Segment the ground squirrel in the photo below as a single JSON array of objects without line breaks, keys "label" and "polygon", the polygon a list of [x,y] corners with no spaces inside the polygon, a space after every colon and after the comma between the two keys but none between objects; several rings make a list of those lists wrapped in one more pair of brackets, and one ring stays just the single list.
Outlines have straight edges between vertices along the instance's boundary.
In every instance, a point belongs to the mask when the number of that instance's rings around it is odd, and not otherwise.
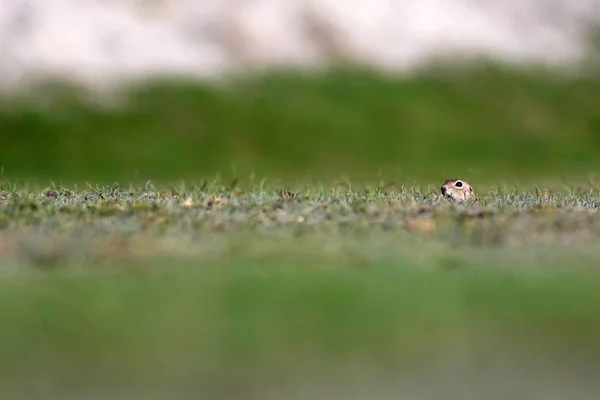
[{"label": "ground squirrel", "polygon": [[470,201],[475,200],[475,195],[473,190],[471,186],[466,181],[459,179],[450,179],[445,181],[443,185],[440,187],[441,193],[444,198],[448,200],[455,201]]}]

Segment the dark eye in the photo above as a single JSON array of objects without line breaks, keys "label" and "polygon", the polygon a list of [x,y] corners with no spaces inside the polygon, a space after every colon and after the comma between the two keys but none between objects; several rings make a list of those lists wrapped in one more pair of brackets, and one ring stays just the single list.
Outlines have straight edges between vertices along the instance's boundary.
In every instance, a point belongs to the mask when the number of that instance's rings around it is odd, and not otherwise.
[{"label": "dark eye", "polygon": [[463,185],[464,184],[460,181],[457,181],[455,184],[456,187],[462,187]]}]

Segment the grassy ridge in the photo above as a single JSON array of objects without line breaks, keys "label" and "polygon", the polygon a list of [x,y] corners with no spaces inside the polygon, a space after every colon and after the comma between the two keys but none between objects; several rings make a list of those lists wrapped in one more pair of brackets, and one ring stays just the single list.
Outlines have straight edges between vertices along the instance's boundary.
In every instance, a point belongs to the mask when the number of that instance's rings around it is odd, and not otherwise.
[{"label": "grassy ridge", "polygon": [[330,399],[334,393],[344,398],[397,398],[398,394],[418,398],[480,399],[490,393],[512,391],[526,398],[564,397],[575,391],[583,398],[595,398],[598,389],[597,374],[600,357],[600,277],[597,266],[600,225],[598,186],[543,192],[481,191],[475,204],[451,205],[433,193],[416,188],[307,189],[292,193],[212,186],[140,187],[100,186],[85,190],[55,185],[35,192],[4,183],[0,192],[0,388],[0,397],[21,399],[45,397],[76,398],[166,398],[176,393],[181,398],[263,399],[267,398]]},{"label": "grassy ridge", "polygon": [[11,179],[99,180],[196,179],[217,174],[247,180],[252,173],[272,178],[326,180],[344,175],[354,180],[375,179],[381,172],[387,179],[413,179],[419,182],[432,182],[448,176],[468,176],[482,180],[566,176],[596,171],[600,164],[600,109],[597,98],[600,87],[600,77],[565,78],[545,72],[533,71],[525,72],[489,67],[431,69],[409,79],[386,77],[366,71],[338,70],[318,75],[279,72],[246,78],[236,78],[221,86],[187,82],[155,83],[134,89],[127,102],[116,108],[92,106],[82,92],[53,88],[40,93],[38,100],[8,94],[0,103],[0,128],[3,138],[0,154],[5,176]]}]

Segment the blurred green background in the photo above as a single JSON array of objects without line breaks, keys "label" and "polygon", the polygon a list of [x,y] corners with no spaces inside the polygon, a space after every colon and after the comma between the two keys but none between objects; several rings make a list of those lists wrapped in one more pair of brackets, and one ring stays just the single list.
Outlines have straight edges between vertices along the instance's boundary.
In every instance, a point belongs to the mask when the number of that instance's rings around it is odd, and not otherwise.
[{"label": "blurred green background", "polygon": [[584,179],[592,178],[600,165],[600,75],[570,77],[539,69],[512,69],[486,64],[430,67],[408,77],[386,76],[365,69],[334,68],[326,72],[271,71],[260,75],[234,77],[218,84],[167,80],[135,86],[125,97],[103,96],[61,85],[49,85],[27,94],[4,94],[0,102],[0,130],[3,140],[0,149],[0,162],[4,179],[19,180],[103,181],[196,180],[217,176],[244,180],[268,178],[272,179],[324,181],[345,177],[355,182],[377,179],[426,183],[457,176],[486,182],[578,177]]}]

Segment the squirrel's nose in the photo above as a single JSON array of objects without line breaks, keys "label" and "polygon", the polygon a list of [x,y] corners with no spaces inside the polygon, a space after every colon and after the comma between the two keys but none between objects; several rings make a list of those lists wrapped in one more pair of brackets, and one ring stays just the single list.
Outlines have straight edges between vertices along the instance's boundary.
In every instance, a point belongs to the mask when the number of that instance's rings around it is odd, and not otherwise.
[{"label": "squirrel's nose", "polygon": [[446,191],[446,187],[445,186],[441,186],[440,188],[442,195],[445,195]]}]

